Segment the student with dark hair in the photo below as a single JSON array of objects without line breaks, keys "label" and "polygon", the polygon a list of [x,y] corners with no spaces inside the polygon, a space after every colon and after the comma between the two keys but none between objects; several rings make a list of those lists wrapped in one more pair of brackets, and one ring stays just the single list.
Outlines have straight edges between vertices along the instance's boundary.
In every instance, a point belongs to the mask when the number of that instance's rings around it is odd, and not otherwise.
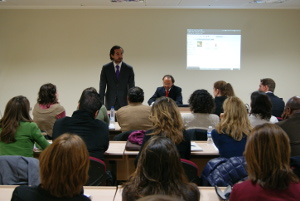
[{"label": "student with dark hair", "polygon": [[42,134],[36,123],[33,122],[29,114],[30,104],[27,98],[23,96],[16,96],[9,100],[5,108],[4,114],[0,122],[0,155],[19,155],[27,157],[33,157],[34,142],[41,146],[43,149],[50,145]]},{"label": "student with dark hair", "polygon": [[248,180],[234,185],[230,197],[230,201],[237,201],[244,200],[242,201],[263,200],[296,200],[294,201],[300,200],[300,185],[298,177],[295,175],[290,167],[290,149],[288,136],[286,134],[280,127],[274,124],[270,124],[266,123],[266,124],[259,125],[254,128],[251,133],[247,143],[244,155],[247,163]]},{"label": "student with dark hair", "polygon": [[214,106],[214,101],[212,96],[207,90],[201,89],[193,92],[190,97],[189,101],[190,109],[192,113],[183,113],[182,116],[185,128],[186,129],[208,129],[209,126],[215,127],[219,122],[219,116],[218,116],[214,114],[210,114],[213,112],[215,105]]},{"label": "student with dark hair", "polygon": [[53,144],[43,151],[39,157],[40,173],[41,184],[38,186],[18,186],[13,192],[11,201],[42,201],[40,200],[49,201],[66,201],[64,200],[73,201],[90,201],[90,199],[83,195],[83,186],[86,182],[88,178],[89,162],[89,155],[85,144],[79,136],[70,134],[63,134],[53,141]]},{"label": "student with dark hair", "polygon": [[89,152],[90,156],[103,160],[104,158],[103,153],[108,149],[109,143],[109,134],[108,127],[106,123],[100,120],[96,119],[99,111],[102,105],[100,97],[98,93],[94,91],[90,91],[89,89],[83,91],[78,104],[78,110],[74,111],[71,117],[65,117],[56,121],[53,128],[53,138],[54,140],[59,136],[65,133],[70,133],[79,135],[85,142]]},{"label": "student with dark hair", "polygon": [[278,122],[277,118],[271,114],[272,112],[272,104],[269,98],[266,94],[266,93],[258,91],[256,91],[251,94],[251,101],[250,106],[251,108],[249,118],[252,127],[254,127],[257,125],[270,122],[270,123],[274,123]]},{"label": "student with dark hair", "polygon": [[196,185],[188,182],[186,175],[182,166],[178,152],[175,145],[169,138],[160,136],[153,136],[145,145],[142,150],[140,156],[140,160],[139,160],[135,171],[123,187],[122,198],[123,201],[134,201],[140,198],[150,195],[167,195],[176,199],[187,201],[199,201],[200,197],[200,193]]},{"label": "student with dark hair", "polygon": [[64,107],[59,104],[58,98],[58,94],[56,86],[50,83],[49,83],[42,85],[39,90],[37,102],[34,107],[32,112],[33,116],[33,121],[38,125],[41,130],[45,132],[48,136],[52,137],[52,132],[53,126],[56,120],[62,118],[66,116],[66,113]]},{"label": "student with dark hair", "polygon": [[215,104],[215,109],[214,114],[217,114],[219,117],[222,112],[223,114],[223,104],[226,98],[231,96],[235,96],[235,94],[233,88],[231,84],[226,82],[222,80],[215,82],[213,88],[214,92],[213,92],[215,99],[214,98]]}]

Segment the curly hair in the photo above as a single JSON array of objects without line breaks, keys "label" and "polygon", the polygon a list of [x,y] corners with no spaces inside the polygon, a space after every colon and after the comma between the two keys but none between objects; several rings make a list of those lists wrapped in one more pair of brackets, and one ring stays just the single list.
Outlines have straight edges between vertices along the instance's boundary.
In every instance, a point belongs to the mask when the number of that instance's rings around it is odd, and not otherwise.
[{"label": "curly hair", "polygon": [[45,105],[49,105],[53,104],[58,103],[57,96],[56,97],[57,90],[55,85],[50,83],[48,83],[41,86],[39,91],[38,96],[37,102],[40,104]]},{"label": "curly hair", "polygon": [[199,90],[197,90],[192,93],[188,101],[191,111],[195,113],[212,113],[215,107],[215,104],[212,96],[207,90],[201,89]]}]

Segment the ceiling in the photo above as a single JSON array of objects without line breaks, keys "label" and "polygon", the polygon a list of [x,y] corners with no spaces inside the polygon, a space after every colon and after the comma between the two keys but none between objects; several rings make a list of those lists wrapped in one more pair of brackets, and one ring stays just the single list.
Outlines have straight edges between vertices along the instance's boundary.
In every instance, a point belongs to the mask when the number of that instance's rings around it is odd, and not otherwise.
[{"label": "ceiling", "polygon": [[[210,9],[300,9],[300,0],[260,0],[257,2],[273,2],[273,3],[254,3],[253,4],[254,0],[144,0],[144,2],[134,2],[138,0],[129,0],[132,2],[111,2],[111,0],[0,0],[0,9],[65,9],[77,9],[82,8],[86,9],[101,8],[109,8],[107,9],[116,8],[139,8],[185,8]],[[282,3],[275,3],[273,1],[282,1]]]}]

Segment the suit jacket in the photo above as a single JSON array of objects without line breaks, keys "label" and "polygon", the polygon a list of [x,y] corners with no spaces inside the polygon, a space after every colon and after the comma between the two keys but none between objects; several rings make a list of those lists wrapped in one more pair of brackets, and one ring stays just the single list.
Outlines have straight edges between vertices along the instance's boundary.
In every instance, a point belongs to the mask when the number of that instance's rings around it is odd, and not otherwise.
[{"label": "suit jacket", "polygon": [[272,93],[266,93],[269,97],[272,103],[272,115],[276,117],[281,117],[282,114],[285,106],[285,104],[283,100]]},{"label": "suit jacket", "polygon": [[296,113],[292,115],[287,119],[279,122],[276,124],[279,125],[287,134],[289,136],[291,148],[291,156],[300,156],[300,133],[299,135],[300,129],[300,113]]},{"label": "suit jacket", "polygon": [[[182,89],[180,87],[173,85],[170,90],[168,96],[168,97],[173,99],[179,107],[180,104],[181,106],[182,104]],[[150,105],[158,98],[164,96],[166,96],[165,88],[163,87],[158,87],[155,92],[153,96],[148,100],[148,104]]]},{"label": "suit jacket", "polygon": [[[135,86],[134,77],[134,72],[132,67],[124,62],[122,62],[121,68],[119,76],[119,79],[116,78],[114,66],[113,62],[111,62],[103,66],[100,76],[99,91],[100,96],[103,103],[105,103],[106,108],[110,111],[111,107],[116,105],[115,110],[117,110],[121,107],[127,105],[127,97],[128,89],[133,87]],[[104,98],[105,96],[105,100],[104,102]]]}]

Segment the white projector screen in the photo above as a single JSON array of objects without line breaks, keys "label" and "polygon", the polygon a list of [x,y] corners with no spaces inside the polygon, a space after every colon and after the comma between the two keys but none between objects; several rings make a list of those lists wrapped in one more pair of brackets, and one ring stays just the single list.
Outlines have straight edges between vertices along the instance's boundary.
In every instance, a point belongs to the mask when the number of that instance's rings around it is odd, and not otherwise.
[{"label": "white projector screen", "polygon": [[200,70],[240,70],[241,46],[241,30],[212,29],[187,29],[187,69]]}]

